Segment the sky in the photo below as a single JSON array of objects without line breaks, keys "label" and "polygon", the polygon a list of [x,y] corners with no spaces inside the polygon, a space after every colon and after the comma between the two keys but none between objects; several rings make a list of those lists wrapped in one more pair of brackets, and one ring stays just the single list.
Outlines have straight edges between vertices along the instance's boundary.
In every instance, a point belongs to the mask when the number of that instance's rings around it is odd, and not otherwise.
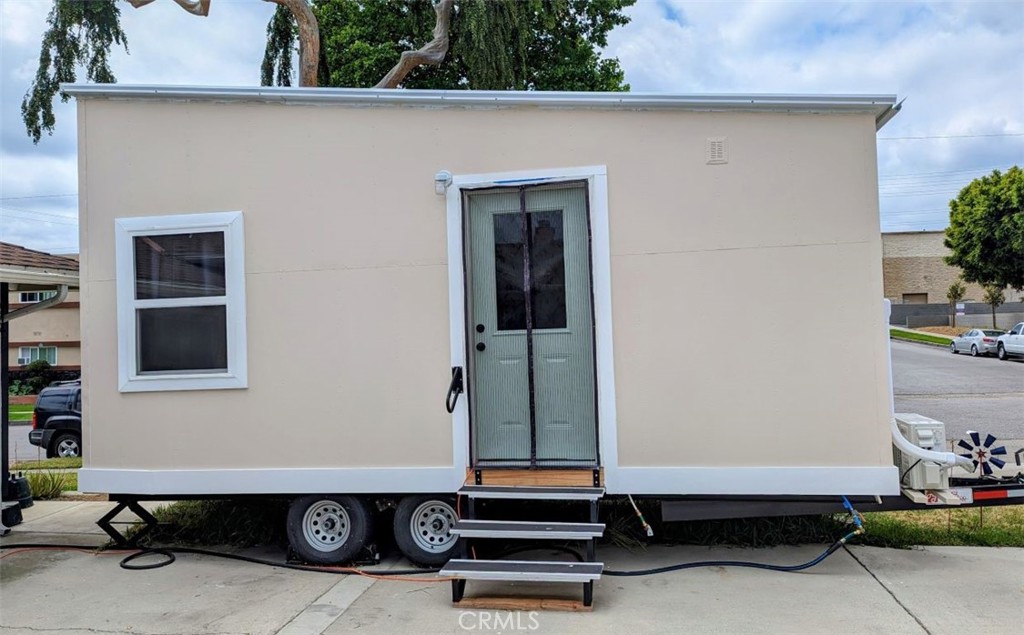
[{"label": "sky", "polygon": [[[976,177],[1024,163],[1024,2],[690,2],[682,0],[639,0],[628,12],[633,21],[611,33],[605,55],[619,58],[633,91],[684,93],[849,93],[894,94],[906,100],[901,113],[878,134],[879,194],[882,231],[938,230],[947,226],[949,199]],[[55,253],[78,252],[76,126],[73,101],[56,107],[57,130],[35,146],[27,136],[20,115],[20,103],[34,75],[49,2],[45,0],[0,0],[0,240]],[[138,10],[121,2],[122,23],[131,54],[116,50],[110,64],[120,84],[258,85],[266,25],[276,5],[259,0],[213,0],[209,17],[190,16],[170,0],[159,0]]]}]

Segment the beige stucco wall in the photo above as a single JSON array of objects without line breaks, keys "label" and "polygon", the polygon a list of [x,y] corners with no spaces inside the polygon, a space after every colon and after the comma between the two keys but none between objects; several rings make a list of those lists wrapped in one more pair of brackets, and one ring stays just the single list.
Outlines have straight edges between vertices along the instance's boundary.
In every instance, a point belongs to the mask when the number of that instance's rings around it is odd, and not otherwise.
[{"label": "beige stucco wall", "polygon": [[[895,303],[902,303],[904,294],[927,294],[927,303],[946,303],[949,286],[961,277],[961,269],[946,264],[944,260],[951,252],[944,244],[945,231],[924,232],[895,232],[882,234],[884,295]],[[963,302],[983,302],[984,290],[979,284],[965,283],[966,293]],[[1021,295],[1008,287],[1004,292],[1008,301],[1015,300]]]},{"label": "beige stucco wall", "polygon": [[[85,355],[86,461],[90,466],[139,468],[431,466],[451,465],[451,420],[442,407],[450,366],[445,201],[433,193],[434,172],[477,173],[607,164],[619,457],[621,465],[879,466],[892,464],[887,428],[887,379],[873,118],[868,115],[806,115],[648,111],[326,107],[86,100],[79,102]],[[113,218],[240,209],[245,213],[249,375],[248,390],[120,394],[117,389]],[[705,138],[728,136],[729,164],[705,165]]]},{"label": "beige stucco wall", "polygon": [[[80,340],[80,324],[79,295],[78,291],[70,291],[64,303],[14,319],[9,324],[10,346],[7,353],[9,362],[12,369],[18,368],[19,349],[24,346],[36,346],[40,344],[57,347],[57,367],[77,367],[81,365]],[[20,304],[20,292],[10,292],[9,299],[12,309],[27,305]]]}]

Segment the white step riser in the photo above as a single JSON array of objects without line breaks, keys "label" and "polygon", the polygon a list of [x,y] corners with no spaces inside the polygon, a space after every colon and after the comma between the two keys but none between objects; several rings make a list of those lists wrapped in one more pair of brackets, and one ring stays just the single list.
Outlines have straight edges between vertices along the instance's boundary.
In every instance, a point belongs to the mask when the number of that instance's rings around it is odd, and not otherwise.
[{"label": "white step riser", "polygon": [[511,530],[495,531],[468,529],[463,530],[452,529],[451,534],[466,538],[503,539],[546,540],[587,540],[601,537],[604,532],[559,532],[555,531],[545,532],[534,532]]},{"label": "white step riser", "polygon": [[483,572],[461,573],[453,571],[442,571],[441,575],[448,577],[455,577],[468,580],[501,581],[550,582],[583,583],[600,579],[600,575],[593,576],[584,574],[550,574],[546,575],[525,573],[519,574],[496,572]]}]

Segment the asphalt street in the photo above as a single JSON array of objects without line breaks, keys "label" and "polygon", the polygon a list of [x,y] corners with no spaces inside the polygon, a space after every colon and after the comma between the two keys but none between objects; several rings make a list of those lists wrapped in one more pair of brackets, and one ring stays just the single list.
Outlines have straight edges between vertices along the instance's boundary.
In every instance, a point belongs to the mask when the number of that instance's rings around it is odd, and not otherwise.
[{"label": "asphalt street", "polygon": [[896,412],[914,412],[946,423],[947,439],[954,440],[963,437],[968,429],[990,433],[1001,439],[1024,439],[1024,360],[999,361],[995,358],[975,357],[964,354],[954,355],[946,348],[921,344],[892,341],[895,406]]}]

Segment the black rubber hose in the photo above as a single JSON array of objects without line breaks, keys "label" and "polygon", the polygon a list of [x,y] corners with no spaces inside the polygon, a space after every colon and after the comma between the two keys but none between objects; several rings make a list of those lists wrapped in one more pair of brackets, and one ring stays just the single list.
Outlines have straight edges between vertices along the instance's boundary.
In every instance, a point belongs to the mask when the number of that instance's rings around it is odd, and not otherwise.
[{"label": "black rubber hose", "polygon": [[760,569],[783,572],[796,572],[810,568],[820,563],[844,545],[845,541],[856,534],[852,533],[842,539],[838,540],[831,545],[822,553],[814,559],[805,563],[794,565],[776,565],[744,561],[702,561],[685,563],[650,569],[623,571],[604,569],[601,575],[628,577],[652,575],[702,567],[740,567]]}]

